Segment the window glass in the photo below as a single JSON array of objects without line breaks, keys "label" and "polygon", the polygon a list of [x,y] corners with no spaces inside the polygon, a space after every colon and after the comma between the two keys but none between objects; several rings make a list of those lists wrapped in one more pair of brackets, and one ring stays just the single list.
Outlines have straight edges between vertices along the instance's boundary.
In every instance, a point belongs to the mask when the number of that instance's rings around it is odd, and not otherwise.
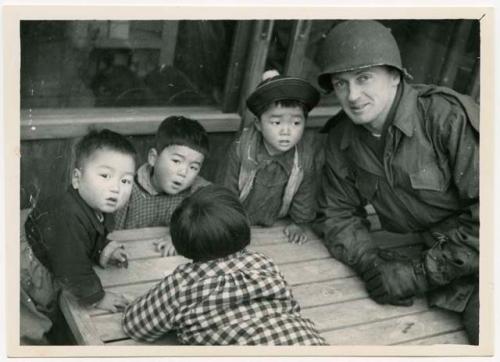
[{"label": "window glass", "polygon": [[221,106],[236,21],[21,21],[21,108],[108,107],[133,106]]}]

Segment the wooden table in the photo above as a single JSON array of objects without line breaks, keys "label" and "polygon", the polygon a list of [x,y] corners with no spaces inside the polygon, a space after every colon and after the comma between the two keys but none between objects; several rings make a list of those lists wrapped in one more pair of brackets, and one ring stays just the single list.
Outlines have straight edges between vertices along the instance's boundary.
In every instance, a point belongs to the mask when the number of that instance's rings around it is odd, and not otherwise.
[{"label": "wooden table", "polygon": [[[303,245],[289,244],[282,233],[282,225],[269,228],[252,228],[251,249],[264,253],[275,261],[291,286],[295,297],[301,306],[303,316],[313,320],[323,337],[332,345],[373,345],[468,344],[460,319],[457,314],[429,307],[423,299],[416,300],[412,307],[381,306],[369,299],[362,283],[354,274],[352,270],[331,257],[319,239],[311,233],[309,241]],[[161,257],[155,250],[154,243],[169,233],[165,227],[119,231],[114,237],[123,240],[130,255],[129,269],[108,268],[95,268],[106,290],[124,293],[133,298],[145,292],[178,265],[189,261],[181,257]],[[88,345],[131,345],[140,344],[126,337],[121,327],[121,313],[111,313],[91,308],[82,308],[70,294],[63,294],[60,302],[63,312],[78,343]],[[377,230],[372,236],[385,247],[401,247],[404,237]],[[175,336],[170,333],[158,344],[177,344]],[[407,253],[417,252],[421,246],[410,240],[413,246],[404,248]]]}]

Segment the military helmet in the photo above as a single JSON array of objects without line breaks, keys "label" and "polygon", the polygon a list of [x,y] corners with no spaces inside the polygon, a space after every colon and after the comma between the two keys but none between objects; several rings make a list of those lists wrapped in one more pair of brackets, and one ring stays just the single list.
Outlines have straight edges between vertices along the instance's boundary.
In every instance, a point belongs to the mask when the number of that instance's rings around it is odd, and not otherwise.
[{"label": "military helmet", "polygon": [[333,89],[331,82],[331,74],[341,72],[354,70],[379,65],[386,65],[396,68],[406,77],[411,78],[410,74],[403,68],[399,48],[390,30],[377,21],[369,20],[349,20],[336,25],[327,35],[322,46],[321,67],[321,72],[318,78],[318,82],[321,87],[329,92]]}]

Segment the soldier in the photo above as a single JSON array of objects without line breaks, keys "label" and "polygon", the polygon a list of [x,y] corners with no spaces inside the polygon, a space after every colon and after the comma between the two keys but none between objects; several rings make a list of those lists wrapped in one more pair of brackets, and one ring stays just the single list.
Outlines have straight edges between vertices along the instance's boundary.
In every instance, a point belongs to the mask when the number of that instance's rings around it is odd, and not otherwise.
[{"label": "soldier", "polygon": [[[371,298],[381,304],[410,305],[415,297],[427,295],[429,304],[461,313],[466,331],[472,344],[478,344],[479,336],[479,107],[471,98],[444,87],[408,84],[407,79],[411,77],[403,67],[398,46],[389,29],[376,21],[354,20],[341,23],[331,30],[324,42],[323,66],[317,82],[327,91],[334,91],[343,110],[329,121],[325,127],[328,132],[322,183],[319,197],[320,213],[316,226],[332,256],[352,267],[364,281]],[[401,233],[418,233],[426,243],[426,247],[419,257],[411,259],[377,249],[371,237],[364,207],[368,203],[373,205],[385,230]]]}]

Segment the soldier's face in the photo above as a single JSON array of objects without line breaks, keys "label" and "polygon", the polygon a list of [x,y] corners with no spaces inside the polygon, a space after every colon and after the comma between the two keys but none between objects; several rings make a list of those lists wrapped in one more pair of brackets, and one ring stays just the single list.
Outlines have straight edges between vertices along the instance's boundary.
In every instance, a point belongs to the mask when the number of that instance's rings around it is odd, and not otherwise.
[{"label": "soldier's face", "polygon": [[389,111],[394,100],[398,85],[400,82],[400,74],[396,71],[392,71],[388,68],[384,66],[374,66],[351,71],[333,74],[331,78],[332,85],[343,109],[350,118],[356,124],[363,125],[373,132],[381,131]]}]

